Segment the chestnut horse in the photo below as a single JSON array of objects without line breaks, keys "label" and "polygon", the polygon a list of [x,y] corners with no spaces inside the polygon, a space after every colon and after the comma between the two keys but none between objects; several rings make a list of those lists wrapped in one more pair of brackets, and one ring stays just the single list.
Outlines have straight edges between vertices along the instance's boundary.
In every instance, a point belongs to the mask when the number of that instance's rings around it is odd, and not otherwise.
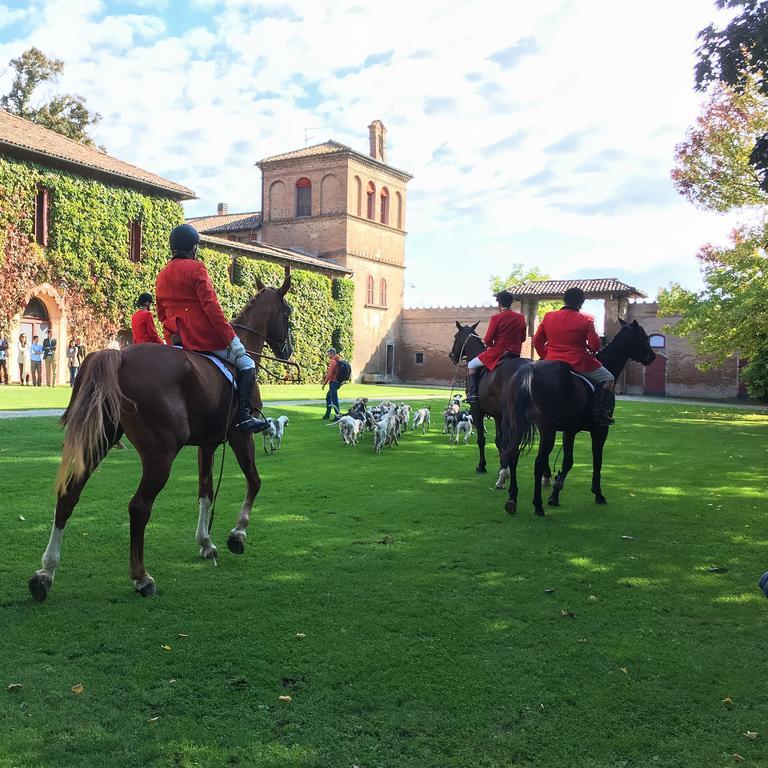
[{"label": "chestnut horse", "polygon": [[[202,558],[216,558],[218,553],[210,538],[211,508],[214,497],[212,471],[214,452],[219,444],[229,441],[246,481],[246,492],[241,511],[226,543],[233,554],[243,553],[251,509],[260,486],[252,435],[234,428],[236,409],[234,388],[207,358],[177,347],[154,344],[139,344],[120,350],[101,350],[87,356],[76,380],[69,406],[61,419],[66,430],[63,453],[57,481],[57,503],[49,542],[42,559],[42,567],[29,579],[29,589],[36,600],[44,601],[52,584],[59,561],[64,528],[90,476],[124,432],[142,458],[142,477],[128,507],[130,518],[130,576],[137,592],[144,596],[156,594],[155,582],[144,566],[144,534],[155,499],[166,484],[173,462],[183,446],[198,445],[199,487],[199,513],[196,537]],[[290,308],[284,297],[290,287],[290,269],[286,266],[284,282],[279,289],[265,287],[257,280],[258,292],[232,323],[248,352],[255,356],[257,368],[265,341],[279,359],[287,359],[292,353],[289,325]],[[252,407],[262,407],[258,387],[254,389]]]},{"label": "chestnut horse", "polygon": [[[495,442],[500,454],[500,468],[496,485],[496,489],[503,489],[509,473],[508,467],[502,456],[502,405],[503,401],[502,392],[520,366],[532,362],[528,359],[510,357],[501,359],[493,371],[485,371],[478,383],[478,401],[469,405],[477,435],[477,442],[479,453],[479,462],[476,468],[477,473],[487,473],[486,465],[485,448],[486,443],[484,415],[492,416],[495,423]],[[457,366],[462,359],[471,360],[487,348],[476,331],[477,323],[473,325],[462,325],[456,320],[457,333],[455,335],[452,349],[448,356]]]},{"label": "chestnut horse", "polygon": [[[582,377],[575,375],[567,363],[543,360],[520,368],[504,393],[503,412],[505,446],[501,456],[508,462],[510,473],[509,497],[504,509],[511,514],[516,513],[518,489],[516,471],[520,452],[530,448],[539,432],[539,447],[534,466],[534,507],[536,516],[545,516],[542,500],[542,478],[549,473],[549,459],[558,431],[563,431],[563,464],[553,483],[552,492],[548,502],[550,506],[559,506],[559,497],[573,463],[574,438],[579,431],[590,431],[593,459],[592,490],[597,504],[607,503],[601,488],[601,474],[603,451],[610,427],[597,424],[594,414],[594,393],[589,383]],[[621,331],[596,356],[617,379],[629,358],[647,367],[656,359],[645,331],[636,321],[628,323],[620,319]]]}]

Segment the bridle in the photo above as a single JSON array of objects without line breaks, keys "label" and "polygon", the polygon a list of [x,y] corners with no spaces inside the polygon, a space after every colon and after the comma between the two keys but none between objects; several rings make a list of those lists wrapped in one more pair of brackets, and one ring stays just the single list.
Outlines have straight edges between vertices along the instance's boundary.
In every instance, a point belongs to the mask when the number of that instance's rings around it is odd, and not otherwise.
[{"label": "bridle", "polygon": [[[253,358],[260,358],[260,359],[279,363],[288,367],[292,367],[296,369],[296,383],[301,383],[301,367],[299,363],[294,361],[260,352],[246,348],[247,354]],[[242,323],[232,322],[231,325],[234,329],[241,329],[253,334],[263,339],[265,343],[269,344],[269,340],[266,335],[252,327]],[[291,333],[289,328],[288,333],[288,337],[283,344],[283,351],[289,346],[292,347]],[[264,366],[263,370],[274,378],[279,379],[279,375]]]}]

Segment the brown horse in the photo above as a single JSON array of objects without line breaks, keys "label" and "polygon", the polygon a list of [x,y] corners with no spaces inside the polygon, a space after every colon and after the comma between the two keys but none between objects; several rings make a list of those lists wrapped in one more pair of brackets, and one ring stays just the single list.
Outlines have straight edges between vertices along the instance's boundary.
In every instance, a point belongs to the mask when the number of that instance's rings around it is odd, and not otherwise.
[{"label": "brown horse", "polygon": [[[519,367],[532,361],[526,358],[507,357],[502,359],[493,371],[487,372],[480,378],[478,388],[478,402],[469,404],[476,433],[479,453],[479,462],[476,468],[477,473],[487,473],[486,465],[485,448],[486,443],[484,417],[486,414],[494,419],[496,427],[495,443],[500,454],[500,469],[496,485],[497,489],[504,489],[509,470],[502,454],[503,442],[502,438],[503,392]],[[456,320],[457,331],[449,358],[457,365],[464,359],[471,360],[487,348],[476,331],[477,325],[462,325]]]},{"label": "brown horse", "polygon": [[[155,593],[155,582],[144,567],[144,534],[155,499],[165,485],[178,452],[186,445],[198,445],[199,485],[199,514],[196,537],[202,558],[214,558],[219,555],[209,536],[213,495],[212,465],[215,449],[228,440],[246,479],[246,494],[237,522],[227,541],[228,548],[237,555],[243,552],[250,513],[260,486],[252,436],[233,427],[237,409],[233,387],[207,358],[175,347],[155,344],[139,344],[121,351],[104,350],[90,354],[84,361],[75,384],[70,404],[61,420],[66,430],[62,459],[57,482],[57,500],[51,537],[42,559],[42,567],[29,580],[29,589],[36,600],[44,601],[55,577],[65,525],[89,477],[124,432],[138,451],[142,464],[142,478],[128,506],[130,518],[130,574],[136,590],[145,597]],[[287,359],[292,354],[289,325],[290,309],[284,297],[290,287],[290,269],[286,267],[284,282],[279,289],[267,288],[257,280],[258,292],[232,323],[247,350],[255,357],[257,368],[265,341],[278,358]],[[257,386],[251,403],[256,409],[262,406]]]}]

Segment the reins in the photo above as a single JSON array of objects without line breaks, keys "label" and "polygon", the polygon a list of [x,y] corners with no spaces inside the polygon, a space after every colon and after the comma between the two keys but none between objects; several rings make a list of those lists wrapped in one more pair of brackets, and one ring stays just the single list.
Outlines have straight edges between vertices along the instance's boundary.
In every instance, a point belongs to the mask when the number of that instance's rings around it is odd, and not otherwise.
[{"label": "reins", "polygon": [[453,395],[455,387],[459,374],[459,366],[464,354],[464,349],[470,338],[478,338],[482,343],[482,338],[476,333],[473,332],[468,334],[462,345],[455,364],[455,372],[448,401],[446,407],[449,407],[453,400]]}]

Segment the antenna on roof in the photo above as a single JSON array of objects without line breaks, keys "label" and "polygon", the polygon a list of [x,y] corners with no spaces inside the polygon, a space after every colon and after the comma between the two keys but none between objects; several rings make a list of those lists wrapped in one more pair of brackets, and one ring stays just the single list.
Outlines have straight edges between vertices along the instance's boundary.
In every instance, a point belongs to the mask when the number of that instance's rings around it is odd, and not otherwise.
[{"label": "antenna on roof", "polygon": [[309,132],[317,130],[317,127],[304,127],[304,145],[306,148],[308,141],[314,136]]}]

